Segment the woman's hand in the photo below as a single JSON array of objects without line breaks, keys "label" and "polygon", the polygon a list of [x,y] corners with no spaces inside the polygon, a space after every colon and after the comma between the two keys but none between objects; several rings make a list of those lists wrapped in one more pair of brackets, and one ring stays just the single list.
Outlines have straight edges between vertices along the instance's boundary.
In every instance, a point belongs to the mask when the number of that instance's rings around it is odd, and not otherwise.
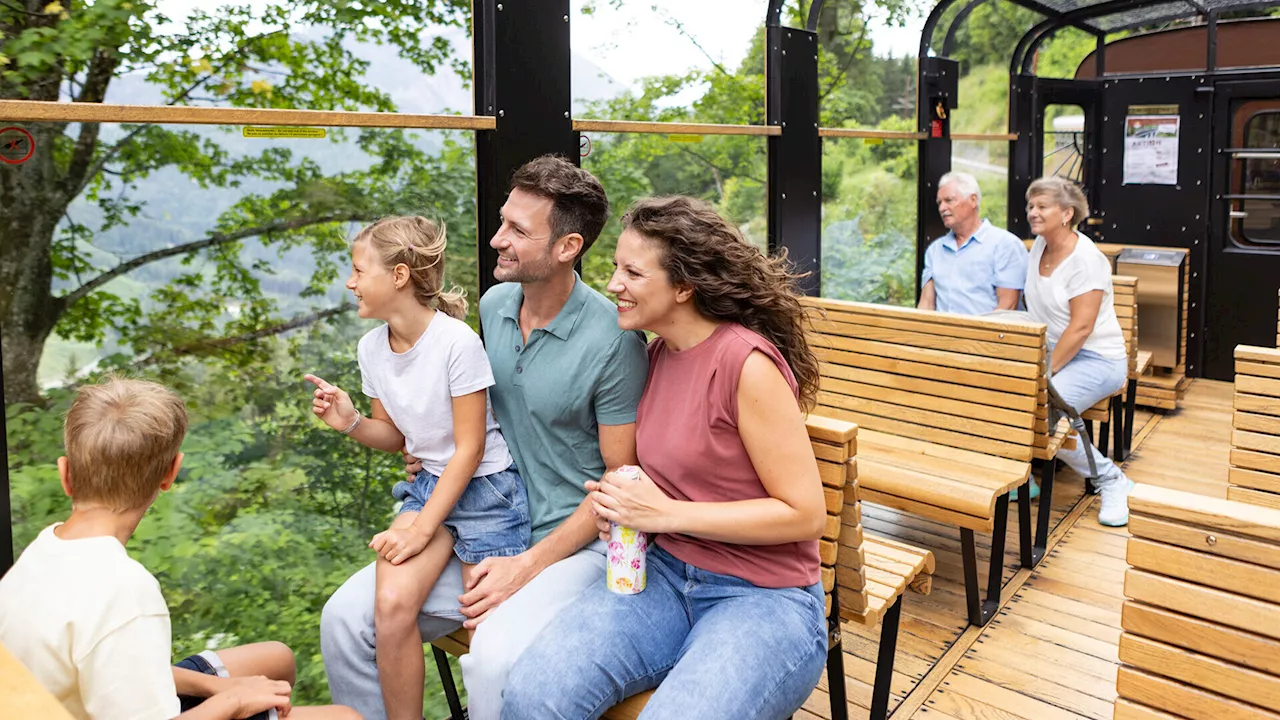
[{"label": "woman's hand", "polygon": [[600,482],[586,482],[586,486],[594,513],[601,522],[597,523],[603,538],[607,536],[607,523],[611,521],[641,532],[660,533],[677,531],[672,527],[675,502],[660,489],[644,471],[640,470],[638,481],[620,477],[614,472],[606,473]]},{"label": "woman's hand", "polygon": [[341,432],[352,426],[356,419],[358,413],[347,393],[339,388],[312,374],[306,374],[303,378],[316,386],[314,393],[312,408],[313,412],[330,427]]},{"label": "woman's hand", "polygon": [[369,547],[393,565],[397,565],[417,555],[428,545],[435,531],[426,531],[416,525],[412,524],[398,528],[392,528],[377,534],[372,538]]}]

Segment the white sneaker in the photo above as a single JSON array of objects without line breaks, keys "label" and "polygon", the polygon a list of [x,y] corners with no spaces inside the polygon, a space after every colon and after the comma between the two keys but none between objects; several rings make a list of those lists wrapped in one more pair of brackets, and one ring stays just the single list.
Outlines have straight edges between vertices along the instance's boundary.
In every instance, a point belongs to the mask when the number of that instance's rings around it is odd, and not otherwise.
[{"label": "white sneaker", "polygon": [[1135,483],[1123,475],[1113,480],[1100,485],[1095,479],[1101,499],[1098,514],[1098,522],[1104,526],[1119,527],[1127,525],[1129,516],[1128,503],[1128,497]]}]

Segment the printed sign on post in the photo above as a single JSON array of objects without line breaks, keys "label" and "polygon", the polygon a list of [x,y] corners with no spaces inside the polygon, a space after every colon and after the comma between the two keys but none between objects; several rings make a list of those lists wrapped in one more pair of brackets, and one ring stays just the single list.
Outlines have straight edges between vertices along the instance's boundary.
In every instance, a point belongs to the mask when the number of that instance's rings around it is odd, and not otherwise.
[{"label": "printed sign on post", "polygon": [[1177,185],[1180,117],[1176,115],[1127,115],[1125,121],[1123,172],[1122,184],[1152,184]]}]

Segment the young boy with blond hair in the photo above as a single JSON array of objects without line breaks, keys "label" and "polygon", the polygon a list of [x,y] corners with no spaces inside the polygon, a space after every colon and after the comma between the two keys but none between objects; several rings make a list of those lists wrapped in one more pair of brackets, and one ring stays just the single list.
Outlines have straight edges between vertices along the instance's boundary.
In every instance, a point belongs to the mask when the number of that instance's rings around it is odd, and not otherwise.
[{"label": "young boy with blond hair", "polygon": [[182,464],[181,446],[189,423],[183,401],[168,388],[147,381],[116,379],[79,390],[63,426],[66,455],[57,460],[62,487],[73,503],[69,518],[43,530],[0,581],[0,641],[75,718],[98,720],[168,720],[177,716],[189,720],[272,719],[285,716],[315,720],[359,720],[355,712],[343,707],[291,708],[290,693],[295,670],[292,652],[281,643],[263,643],[201,653],[170,667],[171,631],[168,609],[156,578],[127,555],[124,547],[157,495],[172,486]]}]

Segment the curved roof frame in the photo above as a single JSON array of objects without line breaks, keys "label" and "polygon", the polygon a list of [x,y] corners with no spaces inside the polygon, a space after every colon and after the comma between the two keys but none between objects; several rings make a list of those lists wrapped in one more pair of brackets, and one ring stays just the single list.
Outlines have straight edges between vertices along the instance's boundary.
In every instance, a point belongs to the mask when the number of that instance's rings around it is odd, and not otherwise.
[{"label": "curved roof frame", "polygon": [[[1218,13],[1224,11],[1243,11],[1279,6],[1280,0],[1151,0],[1105,0],[1098,2],[1075,0],[1008,0],[1015,4],[1041,14],[1044,18],[1021,37],[1010,58],[1010,74],[1031,74],[1036,50],[1063,27],[1074,27],[1095,36],[1098,42],[1099,76],[1104,62],[1104,47],[1107,34],[1152,24],[1191,17],[1202,17],[1210,24],[1216,24]],[[940,0],[930,13],[921,32],[919,57],[927,57],[933,47],[933,40],[943,16],[959,0]],[[959,28],[984,0],[969,0],[950,21],[941,49],[943,56],[948,56],[954,51]],[[1070,10],[1057,9],[1064,4],[1075,4]],[[1152,10],[1167,7],[1169,11],[1152,14]]]}]

